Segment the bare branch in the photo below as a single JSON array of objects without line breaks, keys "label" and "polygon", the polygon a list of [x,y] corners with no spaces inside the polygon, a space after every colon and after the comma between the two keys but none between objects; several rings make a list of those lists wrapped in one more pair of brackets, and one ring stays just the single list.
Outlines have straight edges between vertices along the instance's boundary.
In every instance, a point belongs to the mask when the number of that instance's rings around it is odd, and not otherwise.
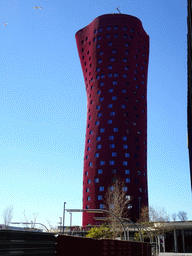
[{"label": "bare branch", "polygon": [[189,218],[187,216],[187,212],[181,211],[180,212],[179,210],[178,217],[181,221],[185,221]]},{"label": "bare branch", "polygon": [[13,206],[8,206],[8,207],[4,209],[3,214],[4,224],[8,229],[9,221],[10,223],[13,217]]}]

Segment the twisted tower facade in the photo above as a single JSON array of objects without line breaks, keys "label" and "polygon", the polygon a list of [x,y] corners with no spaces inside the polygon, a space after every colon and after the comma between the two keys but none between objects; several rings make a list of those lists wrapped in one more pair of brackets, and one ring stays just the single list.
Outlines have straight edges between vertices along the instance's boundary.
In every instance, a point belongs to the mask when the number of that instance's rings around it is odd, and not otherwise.
[{"label": "twisted tower facade", "polygon": [[[105,206],[103,199],[109,186],[113,189],[112,184],[117,176],[125,183],[123,189],[126,193],[126,197],[131,200],[127,207],[132,221],[136,221],[138,217],[142,205],[148,206],[147,169],[147,81],[149,50],[149,37],[143,29],[141,21],[134,16],[121,14],[108,14],[100,16],[95,19],[87,26],[77,32],[75,36],[79,55],[84,77],[87,96],[87,117],[84,159],[83,182],[83,209],[101,209]],[[83,212],[83,228],[87,225],[96,225],[100,223],[93,218],[100,214]]]}]

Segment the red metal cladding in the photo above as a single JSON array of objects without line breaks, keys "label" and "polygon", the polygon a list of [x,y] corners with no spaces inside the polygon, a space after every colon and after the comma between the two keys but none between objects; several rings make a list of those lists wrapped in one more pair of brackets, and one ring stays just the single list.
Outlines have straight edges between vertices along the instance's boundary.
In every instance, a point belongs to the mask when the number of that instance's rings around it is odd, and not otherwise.
[{"label": "red metal cladding", "polygon": [[[103,207],[104,203],[103,199],[108,187],[112,186],[115,176],[126,182],[124,188],[126,195],[132,197],[127,210],[132,221],[136,221],[139,216],[140,209],[143,205],[148,206],[147,173],[147,81],[149,50],[149,37],[143,29],[141,21],[137,18],[133,16],[121,14],[108,14],[100,16],[95,19],[87,26],[76,33],[76,41],[84,77],[87,96],[87,116],[84,158],[83,185],[83,209],[98,209]],[[100,224],[93,218],[96,216],[102,216],[102,214],[96,214],[83,212],[83,227],[89,224]]]}]

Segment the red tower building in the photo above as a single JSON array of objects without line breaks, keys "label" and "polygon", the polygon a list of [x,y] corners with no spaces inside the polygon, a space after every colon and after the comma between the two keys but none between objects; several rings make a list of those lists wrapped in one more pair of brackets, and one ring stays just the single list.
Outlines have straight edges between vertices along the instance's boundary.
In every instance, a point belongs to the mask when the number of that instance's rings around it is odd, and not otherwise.
[{"label": "red tower building", "polygon": [[[149,47],[149,37],[143,29],[141,21],[134,16],[121,14],[108,14],[100,16],[95,19],[87,26],[76,33],[76,39],[78,51],[84,76],[87,96],[87,116],[83,179],[83,209],[102,209],[104,206],[103,198],[108,188],[112,183],[115,176],[119,177],[126,183],[122,190],[126,191],[127,198],[131,197],[133,199],[127,207],[133,222],[137,220],[142,205],[148,206],[147,173],[147,82]],[[99,214],[85,213],[83,215],[83,226],[97,224],[94,218]]]}]

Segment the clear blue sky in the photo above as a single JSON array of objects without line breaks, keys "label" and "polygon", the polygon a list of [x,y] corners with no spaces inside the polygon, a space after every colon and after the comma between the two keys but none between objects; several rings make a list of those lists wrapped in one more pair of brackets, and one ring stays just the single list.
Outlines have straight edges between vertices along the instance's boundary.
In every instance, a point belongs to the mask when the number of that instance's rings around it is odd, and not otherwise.
[{"label": "clear blue sky", "polygon": [[[155,0],[118,0],[70,0],[66,1],[46,0],[7,0],[0,2],[0,31],[1,35],[0,54],[0,173],[1,180],[0,189],[1,208],[0,217],[0,223],[3,223],[2,212],[6,206],[13,205],[13,221],[24,221],[22,211],[26,210],[26,215],[32,217],[32,213],[39,213],[38,221],[46,225],[48,219],[54,226],[58,225],[59,219],[63,213],[63,201],[67,202],[66,208],[82,208],[82,181],[86,117],[86,95],[84,81],[75,41],[75,33],[87,25],[99,15],[118,12],[114,9],[119,6],[122,13],[138,17],[150,38],[149,70],[148,75],[148,177],[149,205],[163,207],[170,215],[181,210],[187,212],[189,220],[192,220],[192,202],[190,182],[189,161],[187,143],[187,1],[163,0],[159,1]],[[73,213],[73,224],[81,225],[81,214]],[[66,213],[66,225],[69,225],[69,213]],[[38,5],[43,9],[33,9]]]}]

